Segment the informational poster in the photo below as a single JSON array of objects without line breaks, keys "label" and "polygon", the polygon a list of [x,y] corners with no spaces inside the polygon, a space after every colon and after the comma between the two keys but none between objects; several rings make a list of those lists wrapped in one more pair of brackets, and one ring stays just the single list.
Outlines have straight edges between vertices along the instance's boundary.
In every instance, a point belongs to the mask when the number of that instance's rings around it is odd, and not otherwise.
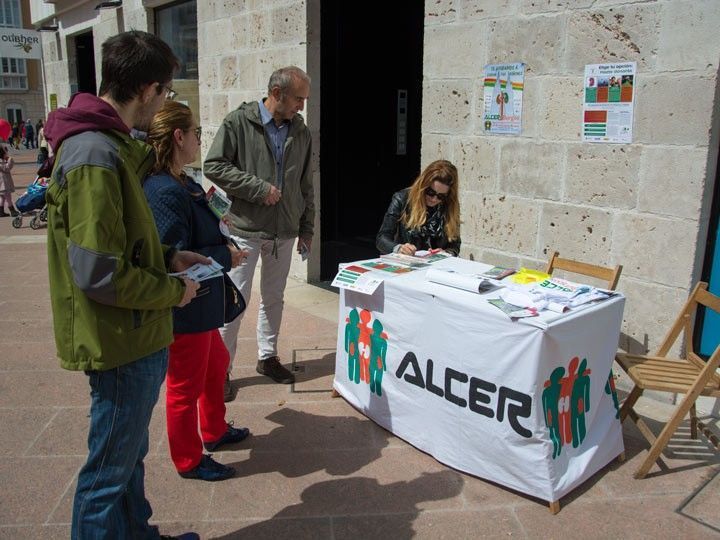
[{"label": "informational poster", "polygon": [[594,64],[585,66],[583,120],[583,142],[631,143],[634,105],[634,92],[636,69],[636,62],[625,62],[623,63]]},{"label": "informational poster", "polygon": [[483,117],[485,133],[508,134],[521,134],[522,104],[523,98],[525,63],[510,63],[508,64],[490,64],[485,66],[484,73],[484,112]]}]

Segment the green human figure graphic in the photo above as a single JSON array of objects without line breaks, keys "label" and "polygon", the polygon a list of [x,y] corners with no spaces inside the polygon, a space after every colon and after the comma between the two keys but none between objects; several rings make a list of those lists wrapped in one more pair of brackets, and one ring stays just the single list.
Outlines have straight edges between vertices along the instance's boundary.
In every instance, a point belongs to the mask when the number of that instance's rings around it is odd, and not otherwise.
[{"label": "green human figure graphic", "polygon": [[383,324],[376,318],[373,323],[370,341],[370,362],[369,366],[370,380],[370,390],[380,396],[382,395],[381,385],[384,371],[386,371],[387,335],[383,330]]},{"label": "green human figure graphic", "polygon": [[616,412],[615,418],[620,419],[620,414],[619,401],[616,390],[613,373],[611,368],[610,374],[605,386],[605,390],[606,394],[611,395]]},{"label": "green human figure graphic", "polygon": [[549,429],[550,437],[553,443],[553,459],[559,456],[561,452],[562,444],[560,431],[559,412],[558,405],[561,388],[561,381],[565,373],[565,368],[559,365],[551,374],[549,380],[545,381],[544,388],[542,395],[542,403],[546,425]]},{"label": "green human figure graphic", "polygon": [[576,380],[574,382],[572,390],[570,407],[571,419],[572,441],[572,445],[575,449],[582,443],[586,435],[585,413],[590,410],[590,378],[591,370],[587,369],[587,360],[585,357],[580,363]]},{"label": "green human figure graphic", "polygon": [[359,320],[359,315],[356,309],[353,308],[346,319],[345,336],[345,350],[348,354],[348,374],[349,380],[359,384],[360,378],[360,360],[359,339],[360,335]]}]

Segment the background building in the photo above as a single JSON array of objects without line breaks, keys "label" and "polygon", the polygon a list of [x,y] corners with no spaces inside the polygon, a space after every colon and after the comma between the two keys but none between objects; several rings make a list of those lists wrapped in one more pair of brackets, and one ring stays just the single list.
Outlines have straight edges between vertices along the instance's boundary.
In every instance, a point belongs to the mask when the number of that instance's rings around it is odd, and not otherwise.
[{"label": "background building", "polygon": [[[41,62],[37,60],[1,57],[0,62],[0,115],[11,123],[22,121],[30,119],[34,125],[45,116],[45,101],[43,97],[43,85],[41,67]],[[32,29],[30,6],[29,0],[0,0],[0,28],[21,28]]]},{"label": "background building", "polygon": [[[262,98],[270,72],[281,65],[295,64],[307,70],[314,81],[305,117],[314,137],[318,237],[308,266],[295,261],[293,271],[315,281],[332,277],[339,261],[374,255],[374,237],[392,192],[409,184],[423,165],[442,156],[458,164],[461,179],[463,256],[499,265],[540,267],[556,248],[563,256],[605,265],[624,264],[619,289],[628,297],[621,346],[632,351],[656,346],[695,281],[709,278],[716,292],[720,287],[720,270],[711,275],[713,260],[719,267],[718,216],[720,205],[717,171],[720,125],[718,115],[718,62],[720,58],[720,3],[715,0],[454,0],[350,3],[328,0],[236,0],[85,2],[74,0],[33,0],[33,25],[56,20],[59,32],[43,35],[48,91],[63,106],[75,90],[93,91],[98,85],[99,45],[112,34],[130,28],[154,31],[169,41],[184,63],[175,88],[197,113],[204,129],[204,153],[224,116],[243,102]],[[584,65],[620,61],[638,62],[633,144],[584,144],[580,134]],[[482,118],[484,64],[523,61],[526,66],[522,133],[518,136],[485,135]],[[720,339],[720,323],[699,323],[696,335],[707,339],[706,350]]]}]

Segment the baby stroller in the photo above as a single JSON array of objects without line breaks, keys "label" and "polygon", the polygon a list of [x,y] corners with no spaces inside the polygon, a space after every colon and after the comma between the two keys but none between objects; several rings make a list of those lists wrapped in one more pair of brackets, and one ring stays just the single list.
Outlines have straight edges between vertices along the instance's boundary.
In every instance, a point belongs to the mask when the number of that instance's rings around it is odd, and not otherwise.
[{"label": "baby stroller", "polygon": [[18,198],[15,205],[20,214],[13,219],[12,224],[13,228],[20,228],[22,225],[22,220],[24,216],[32,216],[30,222],[30,227],[34,230],[39,229],[43,224],[47,223],[47,210],[45,202],[45,195],[48,185],[48,179],[44,177],[37,177],[35,181],[29,186],[25,194]]}]

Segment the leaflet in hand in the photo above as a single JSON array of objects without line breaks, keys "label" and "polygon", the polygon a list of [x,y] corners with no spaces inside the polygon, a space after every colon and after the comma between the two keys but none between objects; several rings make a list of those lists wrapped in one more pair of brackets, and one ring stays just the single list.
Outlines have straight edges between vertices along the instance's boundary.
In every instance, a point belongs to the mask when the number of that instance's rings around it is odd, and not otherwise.
[{"label": "leaflet in hand", "polygon": [[168,275],[181,278],[187,278],[194,281],[199,282],[221,276],[223,275],[223,266],[210,257],[211,264],[203,264],[197,263],[191,267],[181,272],[171,273]]},{"label": "leaflet in hand", "polygon": [[221,191],[214,186],[212,186],[207,192],[207,198],[209,207],[216,215],[220,219],[226,216],[230,209],[231,205],[230,199]]}]

